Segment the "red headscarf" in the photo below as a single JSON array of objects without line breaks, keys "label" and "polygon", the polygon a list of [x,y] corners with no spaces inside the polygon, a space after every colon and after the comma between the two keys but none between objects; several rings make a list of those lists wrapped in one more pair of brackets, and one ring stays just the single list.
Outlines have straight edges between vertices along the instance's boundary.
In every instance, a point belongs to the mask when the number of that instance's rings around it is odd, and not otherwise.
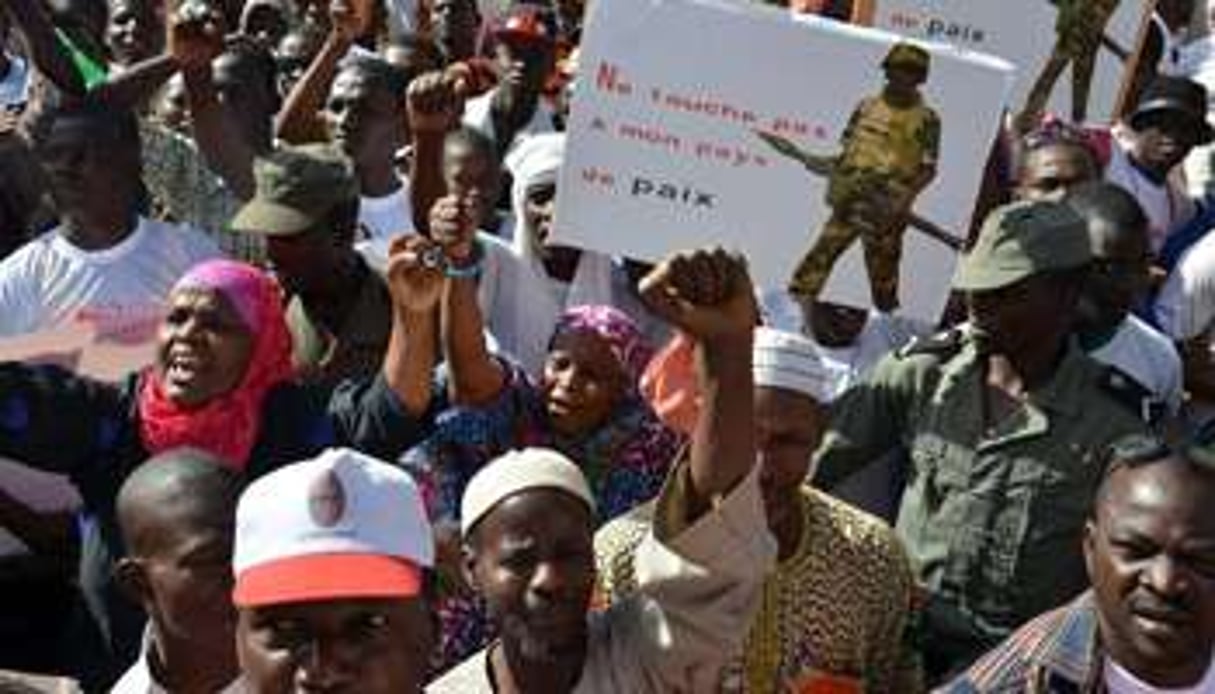
[{"label": "red headscarf", "polygon": [[151,367],[145,374],[139,394],[140,433],[145,449],[153,455],[171,448],[189,446],[209,451],[241,470],[246,465],[260,431],[263,401],[267,392],[277,385],[292,378],[291,341],[277,284],[263,272],[249,265],[229,260],[212,260],[196,265],[174,286],[174,292],[184,289],[199,289],[219,292],[234,306],[255,339],[252,353],[241,382],[231,391],[195,409],[183,409],[166,396],[159,368]]}]

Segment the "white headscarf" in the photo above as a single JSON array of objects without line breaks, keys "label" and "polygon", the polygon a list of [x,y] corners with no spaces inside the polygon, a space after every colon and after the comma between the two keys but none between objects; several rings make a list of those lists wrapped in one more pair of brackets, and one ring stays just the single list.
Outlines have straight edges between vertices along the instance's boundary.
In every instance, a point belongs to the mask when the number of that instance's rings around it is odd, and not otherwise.
[{"label": "white headscarf", "polygon": [[613,280],[614,265],[610,257],[593,251],[583,251],[573,278],[565,290],[561,290],[545,269],[534,229],[524,213],[527,191],[538,185],[557,182],[565,147],[565,134],[550,133],[531,136],[507,156],[506,165],[513,177],[512,202],[517,226],[508,258],[504,245],[484,237],[487,254],[479,295],[487,326],[503,350],[513,356],[531,373],[538,373],[547,354],[548,343],[558,317],[569,307],[581,305],[614,305]]}]

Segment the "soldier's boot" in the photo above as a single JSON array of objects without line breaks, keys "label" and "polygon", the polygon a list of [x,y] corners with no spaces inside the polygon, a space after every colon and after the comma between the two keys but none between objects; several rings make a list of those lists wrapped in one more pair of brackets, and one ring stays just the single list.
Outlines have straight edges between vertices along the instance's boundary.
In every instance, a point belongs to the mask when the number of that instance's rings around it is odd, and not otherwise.
[{"label": "soldier's boot", "polygon": [[834,213],[821,231],[813,246],[802,259],[794,272],[788,286],[788,291],[804,302],[811,301],[818,297],[828,279],[836,261],[860,235],[860,231],[854,226],[846,223]]},{"label": "soldier's boot", "polygon": [[891,312],[898,308],[899,304],[898,290],[904,227],[887,225],[883,228],[874,230],[862,237],[864,256],[874,307],[883,312]]},{"label": "soldier's boot", "polygon": [[1086,119],[1098,50],[1101,45],[1095,44],[1091,49],[1087,48],[1083,53],[1075,58],[1072,64],[1072,120],[1076,123],[1083,123]]}]

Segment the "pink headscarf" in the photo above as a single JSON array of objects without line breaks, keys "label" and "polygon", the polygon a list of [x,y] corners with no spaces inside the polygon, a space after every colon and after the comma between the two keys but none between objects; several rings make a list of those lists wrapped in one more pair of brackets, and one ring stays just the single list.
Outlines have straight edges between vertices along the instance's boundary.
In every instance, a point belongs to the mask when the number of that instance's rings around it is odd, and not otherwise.
[{"label": "pink headscarf", "polygon": [[286,324],[279,287],[271,278],[252,266],[229,260],[210,260],[195,266],[176,284],[173,290],[198,289],[219,292],[231,303],[254,338],[254,347],[243,377],[237,387],[196,409],[183,409],[166,396],[159,368],[151,367],[145,374],[139,395],[140,434],[145,447],[151,455],[176,447],[191,446],[212,452],[238,469],[244,468],[259,436],[264,396],[274,387],[293,378],[291,337]]},{"label": "pink headscarf", "polygon": [[569,308],[558,319],[550,344],[562,335],[573,332],[590,332],[604,341],[629,379],[629,390],[636,391],[638,382],[653,354],[653,350],[633,319],[623,312],[613,307],[603,305],[585,306]]}]

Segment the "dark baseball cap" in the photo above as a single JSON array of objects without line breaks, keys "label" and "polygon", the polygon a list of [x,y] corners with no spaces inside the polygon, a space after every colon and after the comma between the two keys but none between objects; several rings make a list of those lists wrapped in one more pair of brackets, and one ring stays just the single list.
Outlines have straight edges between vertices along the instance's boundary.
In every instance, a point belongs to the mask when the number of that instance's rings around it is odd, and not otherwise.
[{"label": "dark baseball cap", "polygon": [[1161,75],[1152,80],[1145,88],[1134,111],[1129,118],[1129,123],[1134,130],[1141,130],[1146,120],[1157,114],[1169,112],[1178,114],[1186,118],[1199,133],[1199,144],[1208,144],[1215,138],[1215,129],[1207,122],[1208,94],[1204,86],[1191,80],[1179,77]]},{"label": "dark baseball cap", "polygon": [[238,212],[229,226],[236,231],[273,236],[296,234],[316,226],[336,205],[358,199],[359,190],[352,163],[341,151],[326,143],[282,147],[266,156],[257,158],[254,163],[255,194]]},{"label": "dark baseball cap", "polygon": [[953,284],[956,290],[973,292],[1002,289],[1039,273],[1080,268],[1091,262],[1093,258],[1085,219],[1068,205],[1057,201],[1016,202],[997,209],[986,218],[973,248],[960,260]]}]

